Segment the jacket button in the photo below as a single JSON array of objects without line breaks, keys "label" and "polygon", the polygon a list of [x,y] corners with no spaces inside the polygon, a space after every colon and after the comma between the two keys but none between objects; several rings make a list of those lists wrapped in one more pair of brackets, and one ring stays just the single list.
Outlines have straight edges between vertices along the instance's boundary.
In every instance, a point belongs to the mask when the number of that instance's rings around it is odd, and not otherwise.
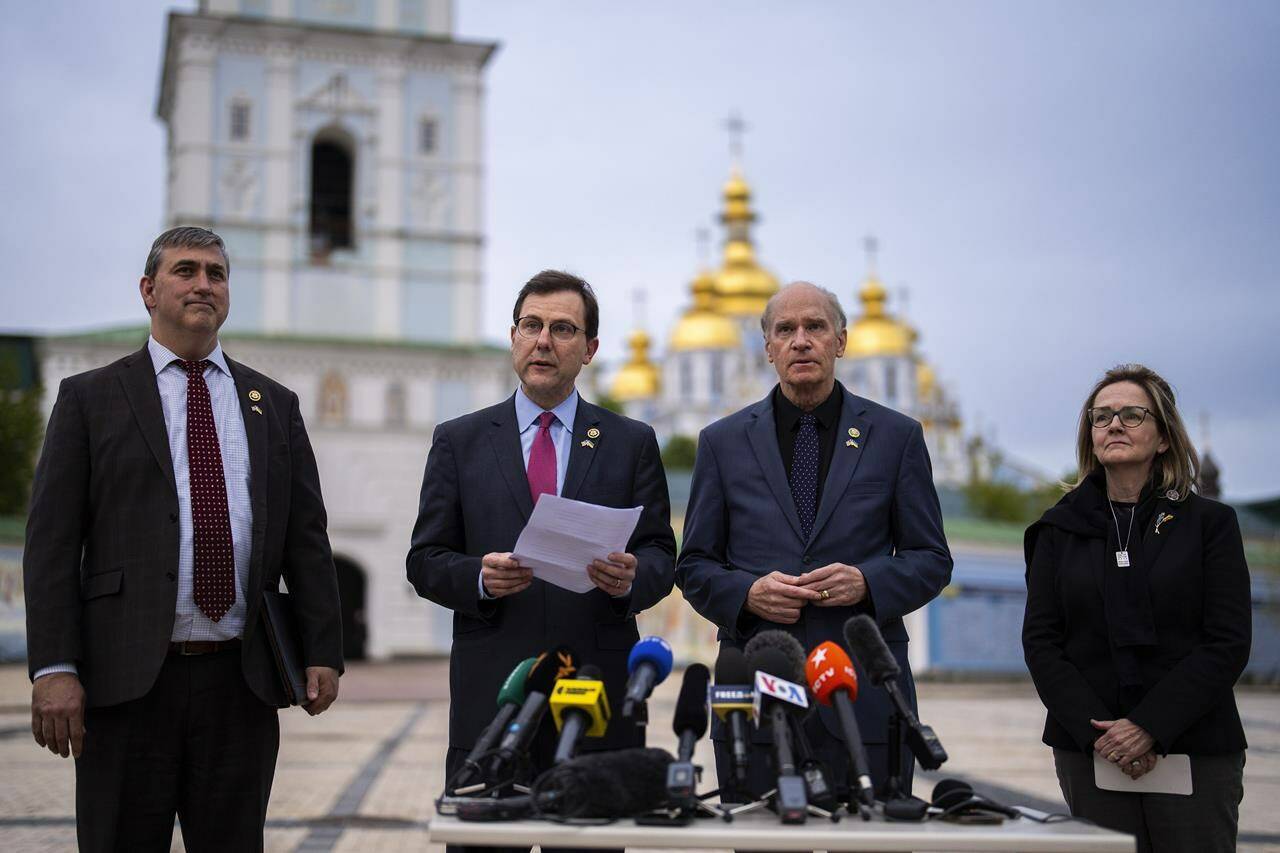
[{"label": "jacket button", "polygon": [[166,578],[171,581],[176,580],[176,575],[172,572],[166,572]]},{"label": "jacket button", "polygon": [[808,555],[804,555],[803,560],[803,564],[808,565],[812,564],[812,558]]}]

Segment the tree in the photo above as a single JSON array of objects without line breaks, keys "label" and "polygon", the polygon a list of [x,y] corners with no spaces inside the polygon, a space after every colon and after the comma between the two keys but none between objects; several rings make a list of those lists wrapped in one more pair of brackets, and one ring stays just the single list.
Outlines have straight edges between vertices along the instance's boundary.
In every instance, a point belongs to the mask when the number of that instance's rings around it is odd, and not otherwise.
[{"label": "tree", "polygon": [[697,447],[697,440],[687,435],[673,435],[662,450],[662,459],[665,469],[685,471],[693,470]]},{"label": "tree", "polygon": [[20,389],[20,372],[14,359],[3,356],[0,360],[0,515],[20,515],[26,512],[37,455],[42,438],[42,424],[40,414],[41,389],[37,384]]}]

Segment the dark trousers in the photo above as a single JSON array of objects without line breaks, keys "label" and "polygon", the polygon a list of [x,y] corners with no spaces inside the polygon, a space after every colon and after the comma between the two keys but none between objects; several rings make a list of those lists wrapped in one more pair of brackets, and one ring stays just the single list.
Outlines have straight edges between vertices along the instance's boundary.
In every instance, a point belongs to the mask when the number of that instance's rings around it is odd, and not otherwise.
[{"label": "dark trousers", "polygon": [[176,813],[187,851],[261,851],[267,806],[278,752],[279,732],[276,710],[262,703],[244,682],[238,648],[205,655],[167,656],[154,687],[143,697],[120,705],[87,710],[84,751],[76,763],[77,837],[81,851],[169,851]]},{"label": "dark trousers", "polygon": [[1230,853],[1235,850],[1238,824],[1238,807],[1243,795],[1244,752],[1223,755],[1203,756],[1194,755],[1190,757],[1193,788],[1192,795],[1133,793],[1099,789],[1095,784],[1092,754],[1055,749],[1053,753],[1058,777],[1064,797],[1073,815],[1091,820],[1100,826],[1136,837],[1138,853],[1157,851],[1161,853]]}]

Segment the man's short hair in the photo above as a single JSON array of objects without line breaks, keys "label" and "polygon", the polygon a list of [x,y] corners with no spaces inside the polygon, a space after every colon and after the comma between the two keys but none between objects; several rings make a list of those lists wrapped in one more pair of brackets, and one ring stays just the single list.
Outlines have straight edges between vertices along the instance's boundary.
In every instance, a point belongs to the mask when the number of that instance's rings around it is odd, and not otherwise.
[{"label": "man's short hair", "polygon": [[836,294],[827,289],[807,281],[792,281],[784,286],[769,299],[761,317],[761,326],[765,339],[769,337],[772,322],[777,300],[789,289],[801,285],[807,286],[817,290],[826,300],[826,311],[836,333],[845,329],[847,325],[847,318]]},{"label": "man's short hair", "polygon": [[522,305],[527,295],[543,295],[564,291],[572,291],[581,296],[585,307],[585,329],[587,341],[598,337],[599,315],[598,301],[590,284],[583,279],[567,272],[556,270],[543,270],[534,276],[521,288],[514,305],[512,317],[513,324],[517,324],[521,315]]},{"label": "man's short hair", "polygon": [[167,230],[157,237],[153,243],[144,268],[144,276],[154,279],[163,251],[167,248],[201,248],[216,247],[222,254],[228,275],[230,271],[229,256],[223,239],[211,230],[195,226],[179,226]]}]

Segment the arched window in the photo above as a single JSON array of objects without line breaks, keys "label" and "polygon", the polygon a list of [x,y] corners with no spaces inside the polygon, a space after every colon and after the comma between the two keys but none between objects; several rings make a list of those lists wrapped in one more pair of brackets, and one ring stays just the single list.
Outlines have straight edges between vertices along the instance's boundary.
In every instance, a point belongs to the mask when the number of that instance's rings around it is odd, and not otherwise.
[{"label": "arched window", "polygon": [[320,131],[313,142],[311,150],[310,240],[312,258],[325,259],[333,249],[354,247],[354,145],[346,134],[335,129]]},{"label": "arched window", "polygon": [[322,424],[336,426],[345,424],[347,417],[348,398],[346,385],[341,376],[334,372],[328,372],[322,380],[320,394],[319,419]]},{"label": "arched window", "polygon": [[407,423],[407,404],[405,388],[401,382],[394,381],[386,388],[386,422],[388,426],[397,428],[404,427]]}]

